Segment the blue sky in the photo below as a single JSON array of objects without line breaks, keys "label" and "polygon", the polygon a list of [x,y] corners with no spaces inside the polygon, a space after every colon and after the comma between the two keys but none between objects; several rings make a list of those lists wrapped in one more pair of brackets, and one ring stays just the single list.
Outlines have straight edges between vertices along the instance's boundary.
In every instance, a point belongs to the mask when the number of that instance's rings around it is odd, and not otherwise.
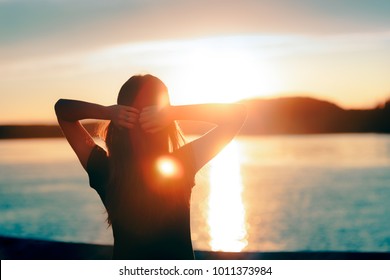
[{"label": "blue sky", "polygon": [[[111,104],[119,87],[131,73],[151,72],[163,78],[172,90],[173,101],[177,103],[220,101],[233,101],[241,97],[304,94],[333,101],[345,107],[370,107],[390,97],[390,66],[390,1],[378,0],[367,1],[357,0],[324,1],[292,0],[268,1],[264,0],[222,1],[175,1],[171,0],[149,1],[139,1],[13,0],[0,0],[0,93],[6,101],[0,104],[0,109],[3,113],[0,122],[53,121],[52,104],[60,97],[71,97]],[[212,94],[222,90],[224,95]],[[23,103],[28,99],[30,107]],[[221,88],[221,83],[228,84]]]},{"label": "blue sky", "polygon": [[237,33],[265,33],[316,34],[369,32],[388,31],[390,24],[390,2],[386,0],[332,0],[328,1],[312,0],[278,0],[274,1],[260,0],[226,1],[191,1],[161,0],[157,1],[143,0],[84,1],[68,0],[0,0],[0,45],[7,47],[27,42],[53,39],[61,41],[69,48],[77,40],[78,44],[84,45],[107,44],[130,41],[164,39],[183,37],[204,36]]}]

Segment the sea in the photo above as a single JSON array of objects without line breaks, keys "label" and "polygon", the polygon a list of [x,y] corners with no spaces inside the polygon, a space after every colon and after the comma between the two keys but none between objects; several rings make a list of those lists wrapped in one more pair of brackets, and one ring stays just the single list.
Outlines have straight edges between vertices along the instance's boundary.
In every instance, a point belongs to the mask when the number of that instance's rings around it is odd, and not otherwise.
[{"label": "sea", "polygon": [[[238,136],[215,158],[197,174],[191,200],[191,228],[193,244],[195,250],[264,252],[283,251],[329,251],[390,252],[390,135],[374,134],[323,134],[319,135]],[[98,244],[112,244],[112,230],[106,225],[106,213],[96,192],[88,186],[88,178],[65,139],[47,139],[0,140],[0,235],[5,236]]]}]

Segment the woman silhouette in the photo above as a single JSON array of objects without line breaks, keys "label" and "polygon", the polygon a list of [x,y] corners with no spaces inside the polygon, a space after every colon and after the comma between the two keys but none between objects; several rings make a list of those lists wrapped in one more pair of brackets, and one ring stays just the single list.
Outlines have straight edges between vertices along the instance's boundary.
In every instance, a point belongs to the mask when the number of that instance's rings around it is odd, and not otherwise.
[{"label": "woman silhouette", "polygon": [[[151,75],[138,75],[130,78],[120,89],[117,100],[117,105],[105,106],[82,101],[61,99],[55,104],[56,115],[63,132],[89,177],[90,186],[97,191],[108,213],[107,222],[112,226],[114,241],[113,259],[194,259],[190,230],[190,198],[195,176],[198,170],[217,154],[237,133],[245,120],[246,112],[243,106],[238,104],[211,104],[171,106],[169,102],[168,90],[161,80]],[[192,120],[212,123],[217,125],[204,135],[186,145],[176,123],[177,120]],[[98,119],[110,121],[104,133],[104,139],[107,151],[96,144],[93,138],[79,122],[84,119]]]}]

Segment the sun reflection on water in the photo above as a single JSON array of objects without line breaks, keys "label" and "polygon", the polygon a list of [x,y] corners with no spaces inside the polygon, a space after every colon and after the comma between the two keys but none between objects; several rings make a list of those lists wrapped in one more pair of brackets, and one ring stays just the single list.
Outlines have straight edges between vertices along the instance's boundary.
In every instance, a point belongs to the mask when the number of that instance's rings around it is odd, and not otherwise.
[{"label": "sun reflection on water", "polygon": [[207,220],[209,228],[210,241],[209,244],[213,251],[227,251],[238,252],[244,249],[247,245],[247,230],[246,226],[245,210],[242,199],[242,194],[243,188],[240,169],[240,154],[238,142],[233,141],[211,162],[210,169],[210,190],[208,204],[208,216]]}]

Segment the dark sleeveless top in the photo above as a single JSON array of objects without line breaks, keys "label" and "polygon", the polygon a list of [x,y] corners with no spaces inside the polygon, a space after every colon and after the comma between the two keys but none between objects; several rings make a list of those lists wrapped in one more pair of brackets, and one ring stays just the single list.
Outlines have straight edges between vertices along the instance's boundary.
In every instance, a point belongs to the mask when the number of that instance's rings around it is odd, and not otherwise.
[{"label": "dark sleeveless top", "polygon": [[[194,257],[191,239],[190,226],[190,199],[196,171],[193,164],[194,160],[191,145],[187,144],[168,156],[179,166],[180,172],[180,176],[173,177],[166,180],[161,184],[159,183],[156,189],[163,188],[160,192],[166,192],[161,199],[159,191],[153,193],[153,197],[149,199],[148,194],[139,199],[129,200],[129,204],[135,204],[139,201],[150,209],[137,208],[146,211],[141,213],[131,213],[136,211],[125,211],[118,222],[112,221],[114,241],[113,259],[193,259]],[[106,151],[99,146],[95,146],[90,155],[87,165],[87,170],[90,186],[96,190],[100,197],[104,205],[106,205],[108,182],[110,173],[108,159]],[[147,231],[143,231],[139,228],[147,228]],[[144,215],[144,213],[154,213],[150,215]]]}]

